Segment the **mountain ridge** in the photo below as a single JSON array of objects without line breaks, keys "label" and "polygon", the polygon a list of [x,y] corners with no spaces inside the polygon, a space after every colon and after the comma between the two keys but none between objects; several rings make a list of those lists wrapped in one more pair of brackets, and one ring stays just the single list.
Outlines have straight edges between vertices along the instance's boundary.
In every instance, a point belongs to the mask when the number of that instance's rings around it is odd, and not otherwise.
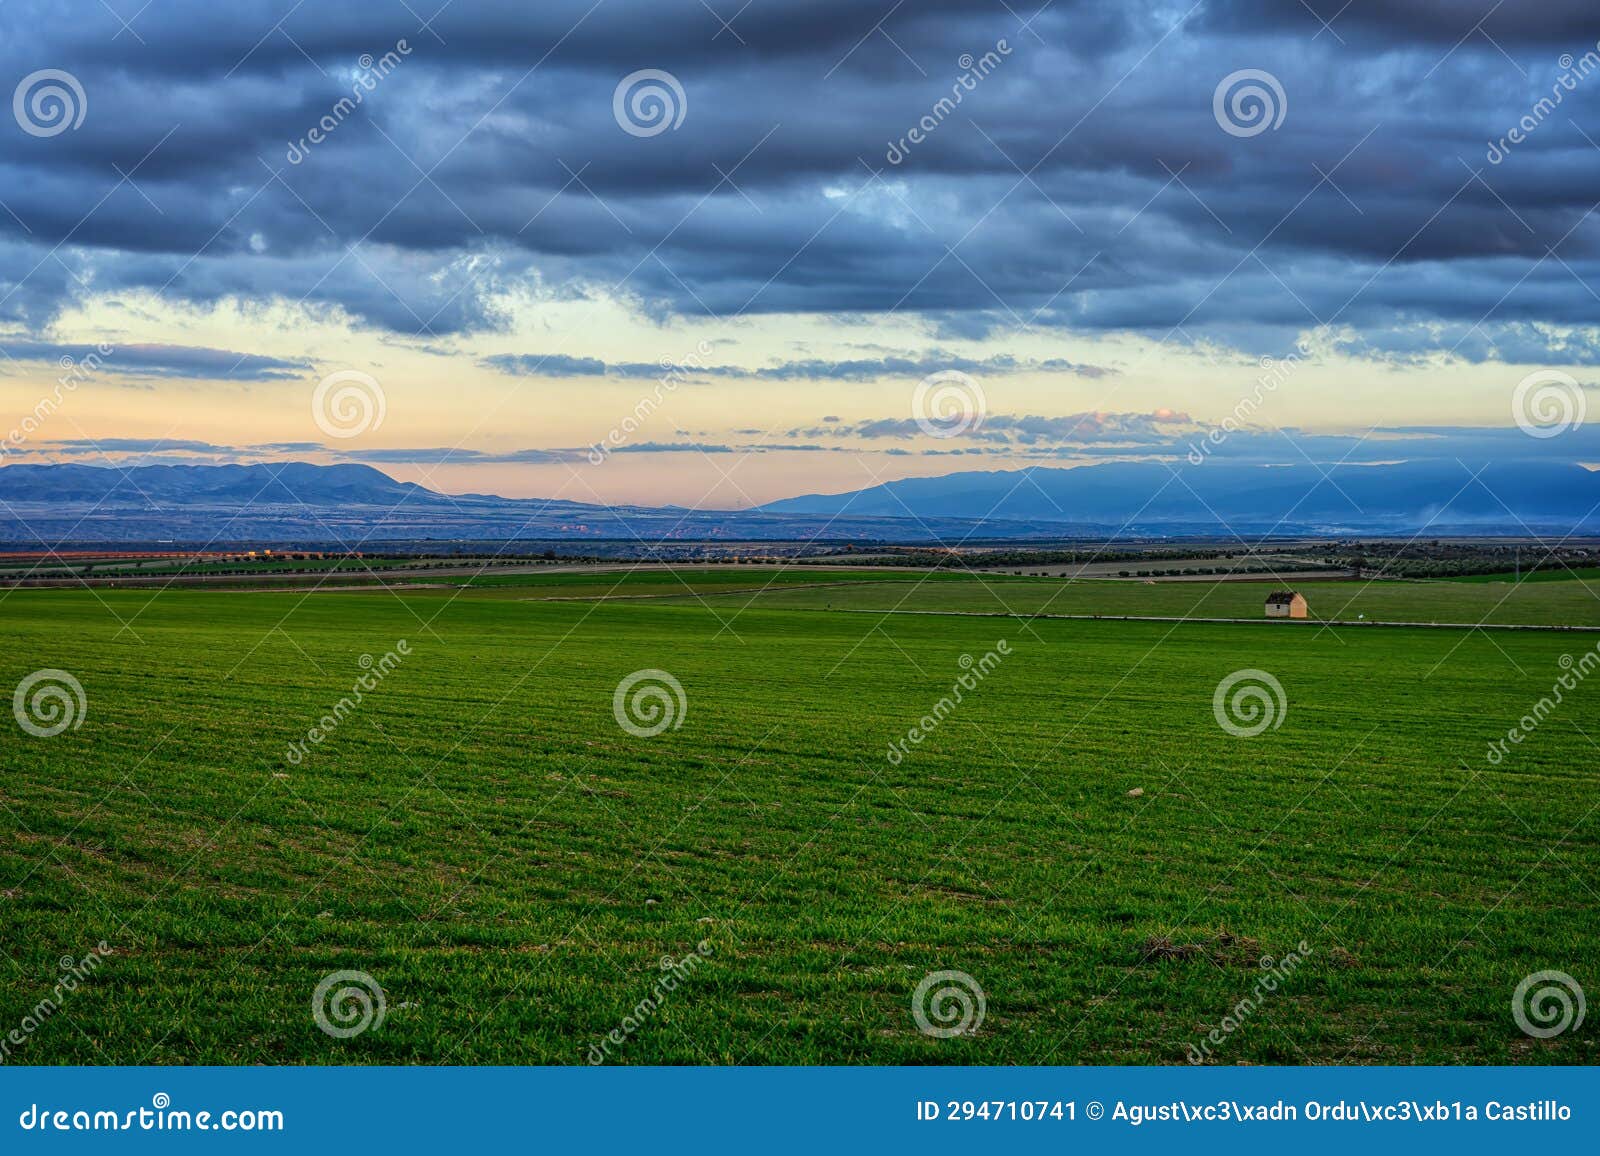
[{"label": "mountain ridge", "polygon": [[1489,463],[1476,470],[1456,462],[1422,461],[1366,465],[1237,465],[1214,462],[1176,467],[1146,462],[1107,463],[1069,468],[1039,467],[1016,471],[970,471],[932,477],[903,479],[845,493],[803,495],[762,505],[762,512],[789,514],[925,517],[936,509],[941,516],[984,519],[1049,519],[1064,522],[1214,523],[1221,527],[1279,521],[1420,527],[1435,522],[1551,522],[1579,526],[1593,523],[1600,500],[1600,474],[1575,463]]},{"label": "mountain ridge", "polygon": [[67,463],[0,466],[0,537],[10,541],[205,539],[225,529],[234,537],[303,537],[312,531],[354,538],[746,538],[762,540],[822,537],[955,543],[976,537],[1016,538],[1133,534],[1182,537],[1242,533],[1382,534],[1425,530],[1504,533],[1600,531],[1600,474],[1575,463],[1491,463],[1474,470],[1458,462],[1424,461],[1352,466],[1257,466],[1207,462],[1196,467],[1134,462],[955,473],[903,479],[856,491],[795,496],[746,510],[700,510],[442,493],[359,463],[149,464],[124,467]]}]

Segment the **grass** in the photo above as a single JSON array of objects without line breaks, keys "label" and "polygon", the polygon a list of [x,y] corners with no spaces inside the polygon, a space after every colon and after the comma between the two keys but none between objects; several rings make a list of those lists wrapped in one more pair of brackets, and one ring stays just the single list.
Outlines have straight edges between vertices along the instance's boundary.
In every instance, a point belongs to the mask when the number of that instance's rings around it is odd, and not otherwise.
[{"label": "grass", "polygon": [[[1600,986],[1596,896],[1599,679],[1586,685],[1497,766],[1484,753],[1549,687],[1586,636],[904,616],[884,619],[771,608],[762,600],[523,601],[501,590],[347,594],[22,590],[0,596],[0,687],[45,666],[72,671],[88,697],[83,725],[47,740],[13,730],[0,789],[0,1028],[10,1029],[51,990],[59,960],[106,940],[117,951],[11,1056],[10,1063],[578,1063],[653,991],[664,955],[681,960],[705,940],[711,954],[609,1057],[631,1063],[1176,1063],[1245,998],[1273,960],[1307,944],[1306,961],[1216,1051],[1216,1062],[1597,1062],[1594,1028],[1535,1041],[1510,1020],[1510,992],[1525,974],[1555,968]],[[976,1033],[938,1040],[917,1032],[909,1002],[923,976],[946,968],[970,973],[986,993],[987,1015]],[[369,972],[387,993],[383,1025],[343,1041],[316,1029],[309,1004],[319,979],[338,968]],[[1231,737],[1212,716],[1212,688],[1246,666],[1273,672],[1288,696],[1281,725],[1252,739]],[[623,732],[611,711],[618,680],[643,667],[670,670],[688,698],[682,725],[647,740]],[[400,638],[412,652],[298,765],[283,754]],[[1013,651],[897,764],[885,754],[1000,638]],[[922,587],[975,601],[988,596],[956,579]],[[1122,590],[1124,585],[1052,582],[1011,588]],[[893,597],[892,582],[841,588]]]},{"label": "grass", "polygon": [[[912,581],[904,570],[749,566],[707,568],[655,566],[641,569],[603,568],[545,572],[486,574],[454,579],[434,579],[477,589],[512,588],[531,597],[667,596],[700,593],[752,592],[790,587]],[[967,584],[972,580],[963,575],[945,572],[931,572],[925,576],[930,582]]]},{"label": "grass", "polygon": [[[987,613],[1263,618],[1263,601],[1273,583],[1218,581],[1149,582],[1112,580],[1066,580],[984,576],[981,580],[925,581],[917,574],[891,581],[790,590],[775,587],[760,594],[729,597],[736,606],[759,606],[772,609],[897,610],[933,610]],[[1306,595],[1312,618],[1433,623],[1565,625],[1600,626],[1600,583],[1577,580],[1518,585],[1454,581],[1297,581],[1293,587]]]},{"label": "grass", "polygon": [[1579,581],[1600,586],[1600,567],[1571,567],[1563,566],[1549,568],[1518,574],[1511,571],[1493,574],[1483,574],[1460,576],[1447,579],[1452,582],[1506,584],[1516,582],[1556,582]]}]

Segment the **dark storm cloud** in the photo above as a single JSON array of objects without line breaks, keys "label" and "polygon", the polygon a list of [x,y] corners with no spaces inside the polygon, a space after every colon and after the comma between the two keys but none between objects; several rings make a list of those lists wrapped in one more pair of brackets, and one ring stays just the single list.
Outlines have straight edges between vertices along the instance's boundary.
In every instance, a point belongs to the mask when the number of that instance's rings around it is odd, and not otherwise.
[{"label": "dark storm cloud", "polygon": [[[1089,412],[1053,417],[1026,415],[990,414],[963,435],[971,438],[1027,446],[1051,442],[1075,446],[1110,442],[1123,446],[1171,442],[1176,428],[1201,429],[1187,413],[1161,410],[1146,414]],[[887,438],[926,438],[925,423],[909,418],[871,419],[847,425],[831,424],[788,431],[788,437]]]},{"label": "dark storm cloud", "polygon": [[33,442],[20,447],[12,456],[51,460],[66,457],[107,456],[132,461],[247,461],[280,460],[287,456],[302,458],[309,456],[382,465],[543,464],[584,461],[585,449],[527,449],[503,452],[480,451],[456,447],[374,448],[356,450],[317,443],[263,443],[237,446],[182,439],[105,438],[101,439],[64,439]]},{"label": "dark storm cloud", "polygon": [[48,362],[65,367],[80,365],[96,376],[134,378],[179,378],[254,382],[298,379],[312,368],[309,362],[207,348],[159,344],[90,345],[57,343],[0,337],[0,358],[30,362]]},{"label": "dark storm cloud", "polygon": [[1003,355],[981,358],[962,357],[934,349],[927,354],[841,360],[813,359],[788,362],[754,371],[753,376],[766,380],[787,381],[797,380],[814,381],[832,380],[871,381],[889,377],[923,376],[950,371],[998,376],[1025,373],[1058,373],[1094,378],[1113,375],[1117,371],[1104,367],[1075,363],[1060,359],[1029,360]]},{"label": "dark storm cloud", "polygon": [[[1552,437],[1532,437],[1521,430],[1455,426],[1379,427],[1348,433],[1313,433],[1295,429],[1238,428],[1229,430],[1191,421],[1186,414],[1079,415],[1057,419],[992,414],[981,428],[951,442],[863,447],[858,440],[835,445],[799,439],[819,434],[818,430],[798,430],[758,443],[731,444],[693,440],[631,443],[608,448],[607,455],[840,453],[916,457],[970,456],[1047,461],[1156,460],[1201,464],[1212,459],[1258,465],[1351,465],[1427,461],[1459,462],[1475,467],[1486,462],[1600,462],[1600,425],[1582,424]],[[527,448],[507,451],[481,451],[449,447],[357,448],[306,443],[227,446],[198,441],[158,439],[66,439],[23,444],[11,455],[22,459],[105,458],[120,462],[271,461],[310,456],[375,465],[425,465],[576,464],[593,461],[592,447]],[[877,428],[861,436],[901,440],[917,431],[887,421],[860,423]]]},{"label": "dark storm cloud", "polygon": [[549,354],[545,355],[495,355],[483,359],[483,365],[511,375],[541,375],[551,377],[606,376],[608,369],[607,363],[600,359]]},{"label": "dark storm cloud", "polygon": [[584,456],[584,451],[575,449],[529,449],[497,453],[449,447],[427,448],[392,448],[332,451],[334,456],[344,460],[380,464],[422,464],[436,466],[446,464],[544,464],[580,461]]},{"label": "dark storm cloud", "polygon": [[745,371],[732,367],[692,367],[680,371],[671,363],[610,362],[590,357],[577,357],[553,354],[494,355],[481,359],[480,364],[505,374],[517,376],[540,376],[549,378],[610,376],[634,379],[652,379],[687,374],[691,376],[745,376]]},{"label": "dark storm cloud", "polygon": [[[134,36],[102,4],[10,1],[0,71],[10,85],[45,67],[71,71],[88,98],[82,127],[45,137],[0,120],[0,321],[37,331],[83,293],[149,292],[195,302],[280,300],[347,314],[380,330],[427,336],[503,328],[508,293],[570,300],[615,294],[653,316],[760,313],[920,313],[951,339],[1039,329],[1130,330],[1184,343],[1204,337],[1262,349],[1320,323],[1366,330],[1368,351],[1537,359],[1589,347],[1600,261],[1600,224],[1588,215],[1600,184],[1600,154],[1581,129],[1600,111],[1600,73],[1561,88],[1563,52],[1580,68],[1600,33],[1591,3],[1427,0],[1284,3],[1212,0],[1193,9],[1119,0],[1060,0],[1044,7],[975,0],[863,5],[852,0],[778,0],[725,11],[731,30],[699,2],[455,0],[428,25],[400,0],[297,6],[289,0],[170,1],[127,14]],[[649,138],[627,134],[613,117],[612,94],[622,76],[646,67],[671,71],[687,95],[682,126]],[[1281,82],[1287,104],[1281,127],[1245,138],[1224,132],[1212,114],[1216,83],[1236,69],[1265,69]],[[596,366],[569,358],[568,375],[658,376],[650,363]],[[1538,123],[1492,164],[1489,149],[1531,115]],[[548,358],[493,360],[504,373],[549,372]],[[768,374],[822,372],[798,362]],[[1532,113],[1558,87],[1561,104]]]},{"label": "dark storm cloud", "polygon": [[1021,359],[1007,354],[975,359],[935,349],[925,354],[888,355],[868,358],[794,360],[761,367],[683,365],[628,362],[607,362],[597,358],[556,354],[494,355],[482,359],[479,364],[510,375],[553,378],[574,377],[669,378],[742,378],[773,381],[873,381],[890,377],[919,377],[952,370],[973,374],[1006,375],[1023,373],[1066,374],[1092,378],[1114,375],[1117,370],[1055,358]]},{"label": "dark storm cloud", "polygon": [[[1511,462],[1515,461],[1600,462],[1600,427],[1583,424],[1550,438],[1531,437],[1518,428],[1440,427],[1378,427],[1353,433],[1312,433],[1296,429],[1226,428],[1191,421],[1187,415],[1173,414],[1151,421],[1151,415],[1088,414],[1055,419],[991,414],[982,425],[941,448],[906,449],[873,447],[871,452],[924,455],[969,454],[1058,460],[1149,459],[1204,461],[1214,458],[1261,465],[1333,464],[1374,464],[1401,461]],[[904,439],[919,435],[914,422],[888,419],[861,423],[851,431],[862,437]],[[818,430],[792,430],[788,437],[818,435]],[[863,453],[859,444],[837,448]],[[767,448],[780,450],[792,447],[776,442]]]},{"label": "dark storm cloud", "polygon": [[1306,0],[1302,3],[1282,3],[1271,0],[1217,0],[1207,5],[1201,24],[1208,29],[1237,33],[1280,31],[1349,39],[1366,33],[1391,44],[1417,43],[1449,47],[1478,36],[1511,46],[1560,44],[1568,47],[1586,37],[1592,42],[1596,35],[1596,11],[1590,0],[1528,0],[1498,3],[1494,0]]},{"label": "dark storm cloud", "polygon": [[26,445],[23,454],[34,454],[47,458],[91,456],[130,456],[142,459],[158,459],[163,457],[203,455],[232,457],[237,452],[234,448],[197,440],[175,439],[104,438],[100,439],[74,439],[49,441]]}]

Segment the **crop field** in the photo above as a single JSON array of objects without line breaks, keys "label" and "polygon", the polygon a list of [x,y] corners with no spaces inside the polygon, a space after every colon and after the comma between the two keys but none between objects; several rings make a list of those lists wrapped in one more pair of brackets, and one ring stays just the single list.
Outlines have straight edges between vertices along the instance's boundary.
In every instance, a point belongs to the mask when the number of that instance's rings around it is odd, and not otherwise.
[{"label": "crop field", "polygon": [[[995,597],[1065,612],[1162,613],[1134,607],[1198,605],[1255,617],[1264,588],[861,576],[848,585],[736,595],[633,578],[614,590],[672,597],[564,600],[563,590],[604,592],[616,583],[539,574],[520,586],[404,591],[13,590],[0,594],[0,687],[64,685],[54,713],[26,694],[13,705],[0,788],[0,1035],[19,1027],[7,1063],[901,1064],[1250,1063],[1597,1063],[1593,1028],[1534,1039],[1513,1021],[1511,995],[1525,975],[1555,969],[1600,989],[1600,669],[1583,681],[1596,634],[829,613],[852,608],[991,609]],[[1338,588],[1361,605],[1422,618],[1485,611],[1500,595],[1526,620],[1597,620],[1581,582],[1499,589],[1491,583],[1309,584],[1313,609],[1328,613]],[[319,984],[355,972],[384,1011],[345,1035],[324,1030]],[[1245,706],[1214,694],[1238,673],[1264,693]],[[960,1001],[928,1002],[934,973],[958,973]],[[63,964],[93,954],[93,972],[62,994]],[[720,588],[760,587],[779,572],[750,567]],[[1574,684],[1554,708],[1527,719],[1565,672]],[[661,693],[645,703],[618,692],[635,675]]]},{"label": "crop field", "polygon": [[[937,581],[954,575],[886,575],[884,581],[847,583],[823,576],[794,589],[777,582],[758,593],[729,596],[736,606],[796,609],[960,611],[989,614],[1038,614],[1262,619],[1264,599],[1274,583],[1221,581],[1145,582],[1134,580],[1047,580],[988,575],[956,581]],[[1575,578],[1537,583],[1385,580],[1299,581],[1293,587],[1307,596],[1312,619],[1466,624],[1600,626],[1600,581]]]},{"label": "crop field", "polygon": [[644,567],[633,569],[600,566],[547,572],[486,573],[464,578],[451,584],[481,590],[506,588],[512,597],[588,598],[601,597],[664,597],[700,594],[762,594],[774,589],[886,583],[900,584],[925,579],[930,582],[970,585],[974,580],[963,574],[940,572],[912,575],[903,570],[850,567],[822,568],[815,567],[725,566],[708,567]]},{"label": "crop field", "polygon": [[1600,585],[1600,567],[1562,567],[1538,570],[1518,576],[1510,573],[1469,575],[1447,579],[1451,581],[1471,583],[1550,582],[1582,581],[1593,586]]}]

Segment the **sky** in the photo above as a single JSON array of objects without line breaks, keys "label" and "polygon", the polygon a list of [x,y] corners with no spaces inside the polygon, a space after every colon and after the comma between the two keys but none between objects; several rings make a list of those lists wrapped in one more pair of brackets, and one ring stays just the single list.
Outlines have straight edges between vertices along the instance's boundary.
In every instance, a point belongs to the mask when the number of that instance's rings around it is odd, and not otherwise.
[{"label": "sky", "polygon": [[1589,408],[1600,383],[1600,15],[1591,0],[1053,0],[364,0],[66,0],[0,4],[0,76],[14,97],[0,124],[0,462],[358,461],[448,492],[727,509],[917,475],[1124,460],[1348,461],[1557,459],[1600,464]]}]

